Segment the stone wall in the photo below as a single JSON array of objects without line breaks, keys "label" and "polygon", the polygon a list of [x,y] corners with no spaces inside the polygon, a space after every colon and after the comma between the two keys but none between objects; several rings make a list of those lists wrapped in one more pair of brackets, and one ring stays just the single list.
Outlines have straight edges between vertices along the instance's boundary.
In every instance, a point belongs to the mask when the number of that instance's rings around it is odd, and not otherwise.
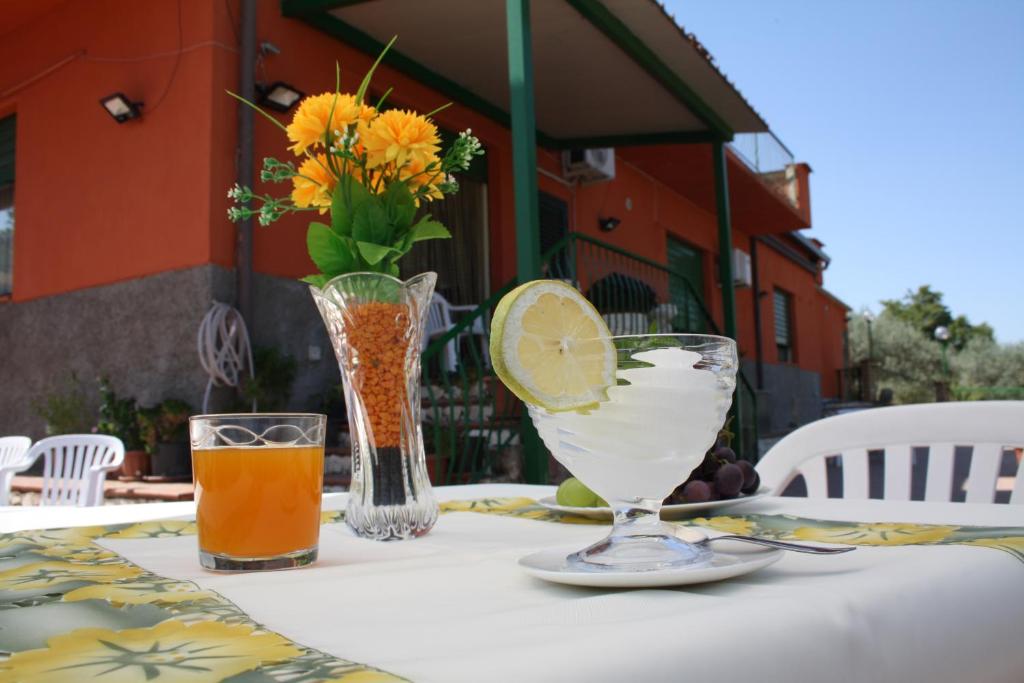
[{"label": "stone wall", "polygon": [[[96,379],[106,374],[119,395],[134,396],[141,405],[151,405],[171,396],[187,401],[199,412],[207,380],[197,356],[196,340],[199,324],[213,300],[228,302],[233,300],[234,272],[211,264],[19,303],[0,303],[0,435],[24,434],[37,439],[45,435],[45,425],[35,406],[52,394],[67,393],[73,373],[86,393],[88,408],[94,413],[99,402]],[[323,325],[305,285],[288,279],[257,275],[254,282],[255,324],[249,326],[254,345],[275,346],[296,359],[299,371],[288,407],[293,410],[320,410],[323,393],[340,378]],[[214,393],[210,411],[225,407],[231,393],[220,389]]]},{"label": "stone wall", "polygon": [[[764,439],[785,434],[798,427],[823,417],[820,374],[791,365],[765,363],[763,367],[764,379],[764,389],[757,392],[757,405],[759,438]],[[742,370],[752,386],[756,386],[755,362],[743,360]]]}]

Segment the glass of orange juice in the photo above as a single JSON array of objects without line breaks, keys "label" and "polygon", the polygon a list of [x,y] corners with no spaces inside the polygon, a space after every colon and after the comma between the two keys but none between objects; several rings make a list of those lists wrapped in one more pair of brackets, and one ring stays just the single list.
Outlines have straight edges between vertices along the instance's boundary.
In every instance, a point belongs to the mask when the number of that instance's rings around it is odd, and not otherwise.
[{"label": "glass of orange juice", "polygon": [[204,568],[225,571],[277,570],[308,565],[317,559],[324,457],[324,440],[326,416],[317,414],[251,414],[202,415],[190,418],[190,436],[194,475],[200,562]]}]

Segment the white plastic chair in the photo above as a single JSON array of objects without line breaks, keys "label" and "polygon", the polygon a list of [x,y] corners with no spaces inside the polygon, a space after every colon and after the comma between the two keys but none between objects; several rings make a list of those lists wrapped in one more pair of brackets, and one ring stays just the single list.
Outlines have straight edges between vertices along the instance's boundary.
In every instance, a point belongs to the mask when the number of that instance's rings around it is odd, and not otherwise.
[{"label": "white plastic chair", "polygon": [[[477,305],[452,305],[441,295],[435,292],[427,312],[421,352],[426,350],[433,338],[441,336],[456,326],[451,312],[470,312],[476,310]],[[472,325],[447,342],[444,350],[446,367],[447,371],[455,371],[458,364],[458,345],[465,336],[480,336],[482,343],[482,355],[485,365],[489,367],[490,362],[487,337],[483,317],[474,320]]]},{"label": "white plastic chair", "polygon": [[[870,409],[826,418],[801,427],[783,438],[766,453],[756,467],[761,480],[777,496],[800,474],[805,479],[808,498],[827,498],[826,457],[839,455],[842,461],[843,498],[864,499],[869,497],[869,451],[884,450],[884,499],[911,501],[911,473],[914,448],[927,447],[928,453],[925,492],[925,501],[951,502],[955,447],[972,447],[970,468],[966,486],[966,503],[990,503],[994,501],[1001,460],[1004,450],[1024,447],[1024,401],[980,401],[896,406]],[[1019,466],[1010,497],[1010,504],[1024,504],[1024,467]]]},{"label": "white plastic chair", "polygon": [[26,454],[32,443],[30,438],[25,436],[0,437],[0,505],[7,505],[12,481],[15,474],[28,468],[22,465]]},{"label": "white plastic chair", "polygon": [[43,479],[40,505],[86,506],[102,505],[104,497],[103,483],[107,472],[120,467],[124,459],[124,446],[120,439],[114,436],[86,434],[73,434],[45,438],[33,444],[24,457],[20,471],[28,469],[41,455],[44,459]]}]

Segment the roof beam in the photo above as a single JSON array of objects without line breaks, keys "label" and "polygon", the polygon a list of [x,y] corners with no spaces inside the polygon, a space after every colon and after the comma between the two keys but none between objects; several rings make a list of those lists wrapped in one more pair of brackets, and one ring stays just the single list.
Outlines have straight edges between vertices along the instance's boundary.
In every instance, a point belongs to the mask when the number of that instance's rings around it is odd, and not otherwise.
[{"label": "roof beam", "polygon": [[731,141],[734,133],[731,127],[638,37],[614,14],[610,11],[598,0],[565,0],[594,26],[600,30],[642,68],[688,108],[723,141]]},{"label": "roof beam", "polygon": [[[338,18],[329,12],[327,8],[359,3],[367,0],[282,0],[282,11],[285,15],[302,21],[373,57],[380,54],[386,45],[372,36]],[[459,84],[431,70],[418,61],[393,48],[384,57],[383,62],[426,86],[487,117],[507,128],[511,128],[511,118],[506,111]],[[556,148],[554,139],[540,131],[536,131],[537,144],[547,148]]]},{"label": "roof beam", "polygon": [[677,131],[667,132],[571,138],[563,138],[551,140],[555,149],[583,149],[607,147],[620,147],[667,144],[703,144],[715,142],[720,139],[717,134],[707,131]]}]

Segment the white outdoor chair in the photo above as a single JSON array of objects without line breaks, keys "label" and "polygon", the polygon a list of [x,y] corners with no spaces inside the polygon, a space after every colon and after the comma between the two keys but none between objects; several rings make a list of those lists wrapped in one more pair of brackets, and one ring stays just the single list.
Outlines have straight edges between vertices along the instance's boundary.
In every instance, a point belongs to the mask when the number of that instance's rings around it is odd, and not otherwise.
[{"label": "white outdoor chair", "polygon": [[[797,476],[803,475],[809,498],[827,498],[826,457],[840,455],[844,498],[865,499],[869,497],[869,451],[884,451],[884,499],[911,501],[911,473],[913,448],[927,447],[928,457],[924,496],[926,501],[951,502],[955,447],[972,447],[969,475],[966,484],[966,503],[992,503],[995,497],[1000,465],[1004,450],[1024,447],[1024,401],[980,401],[910,405],[877,408],[830,417],[805,425],[783,438],[768,451],[756,466],[761,479],[774,495],[779,495]],[[1024,467],[1018,467],[1010,498],[1010,504],[1024,504]]]},{"label": "white outdoor chair", "polygon": [[[444,334],[456,326],[452,316],[452,312],[470,312],[476,310],[477,305],[452,305],[441,295],[435,292],[433,296],[427,313],[421,351],[425,351],[433,339]],[[458,364],[458,345],[465,336],[479,336],[482,341],[482,357],[486,367],[490,367],[490,362],[487,337],[483,317],[475,319],[472,325],[447,342],[444,349],[446,369],[450,371],[455,371]]]},{"label": "white outdoor chair", "polygon": [[32,443],[30,438],[25,436],[10,436],[8,437],[0,437],[0,505],[8,505],[9,494],[13,477],[16,473],[24,470],[23,463],[26,454]]},{"label": "white outdoor chair", "polygon": [[29,468],[41,455],[44,459],[43,482],[39,505],[88,506],[102,505],[104,497],[103,483],[107,472],[120,467],[124,459],[124,446],[119,438],[105,435],[81,434],[47,437],[33,444],[23,459],[20,472]]}]

